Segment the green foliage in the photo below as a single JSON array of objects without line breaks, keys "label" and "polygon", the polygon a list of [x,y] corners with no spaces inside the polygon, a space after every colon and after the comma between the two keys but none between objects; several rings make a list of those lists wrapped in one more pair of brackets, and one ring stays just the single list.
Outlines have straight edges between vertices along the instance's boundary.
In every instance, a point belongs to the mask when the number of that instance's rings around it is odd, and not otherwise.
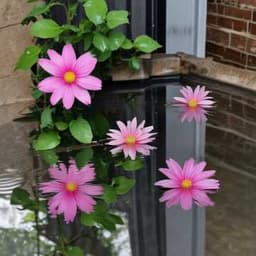
[{"label": "green foliage", "polygon": [[135,184],[135,180],[127,178],[128,177],[122,176],[117,177],[113,178],[113,181],[116,192],[119,195],[123,195],[127,193],[133,188]]},{"label": "green foliage", "polygon": [[114,231],[116,228],[116,224],[123,224],[123,222],[121,218],[120,217],[113,214],[109,214],[108,211],[107,205],[103,202],[98,202],[96,206],[95,205],[95,210],[93,213],[89,214],[82,213],[80,218],[81,224],[82,224],[86,226],[95,226],[93,225],[99,224],[104,228],[110,231]]},{"label": "green foliage", "polygon": [[16,64],[16,69],[28,70],[29,69],[38,61],[39,53],[40,55],[41,50],[39,47],[32,45],[26,48],[24,52],[20,57],[17,63]]},{"label": "green foliage", "polygon": [[122,167],[124,170],[129,171],[135,171],[143,168],[144,164],[143,159],[141,158],[136,158],[135,160],[127,159],[124,160],[119,162],[119,163],[115,165],[118,167]]},{"label": "green foliage", "polygon": [[78,167],[80,169],[86,165],[91,159],[92,161],[93,155],[93,151],[91,147],[87,147],[89,148],[86,148],[78,152],[75,157],[75,160]]},{"label": "green foliage", "polygon": [[44,150],[46,151],[41,151],[39,152],[41,156],[44,160],[44,161],[50,165],[56,164],[58,160],[58,156],[54,150]]},{"label": "green foliage", "polygon": [[48,128],[52,128],[53,126],[52,111],[53,111],[50,107],[46,107],[43,111],[41,115],[41,124],[40,126],[42,129],[48,127]]},{"label": "green foliage", "polygon": [[60,143],[60,137],[58,133],[54,131],[51,131],[47,132],[42,132],[39,136],[33,143],[33,147],[36,151],[43,150],[47,150],[52,149],[59,145]]},{"label": "green foliage", "polygon": [[121,25],[129,23],[128,16],[128,11],[124,11],[120,10],[122,11],[110,11],[107,16],[107,24],[110,29],[116,28],[117,27]]},{"label": "green foliage", "polygon": [[112,203],[116,202],[117,200],[117,193],[115,188],[111,186],[107,185],[105,185],[104,188],[104,193],[102,197],[102,198],[105,202],[109,204]]},{"label": "green foliage", "polygon": [[81,248],[77,247],[68,247],[67,254],[65,255],[70,256],[83,256],[84,254]]},{"label": "green foliage", "polygon": [[68,124],[62,121],[57,121],[59,122],[55,122],[55,124],[56,128],[60,131],[64,131],[69,127]]},{"label": "green foliage", "polygon": [[92,22],[96,25],[102,24],[104,21],[106,17],[108,9],[107,5],[105,1],[106,0],[87,0],[84,5],[85,12],[89,20]]},{"label": "green foliage", "polygon": [[136,71],[140,70],[140,62],[138,58],[134,56],[131,58],[130,57],[128,64],[130,69],[134,71]]},{"label": "green foliage", "polygon": [[148,36],[144,35],[140,35],[142,36],[139,36],[135,39],[134,44],[135,48],[142,52],[146,53],[150,53],[158,49],[159,48],[161,48],[161,45],[157,42]]},{"label": "green foliage", "polygon": [[91,127],[87,120],[84,119],[80,117],[76,120],[71,121],[69,125],[69,128],[72,135],[77,141],[87,144],[92,142],[93,135],[92,132]]},{"label": "green foliage", "polygon": [[126,38],[124,34],[121,32],[114,31],[110,33],[109,37],[110,47],[112,51],[118,50],[123,44]]},{"label": "green foliage", "polygon": [[96,48],[102,52],[107,52],[105,51],[110,50],[110,43],[108,38],[102,34],[100,33],[95,33],[94,37],[93,38],[93,44]]},{"label": "green foliage", "polygon": [[36,37],[44,39],[53,38],[59,36],[64,30],[64,28],[63,28],[56,23],[56,22],[51,19],[43,19],[34,23],[31,28],[32,35],[36,36]]}]

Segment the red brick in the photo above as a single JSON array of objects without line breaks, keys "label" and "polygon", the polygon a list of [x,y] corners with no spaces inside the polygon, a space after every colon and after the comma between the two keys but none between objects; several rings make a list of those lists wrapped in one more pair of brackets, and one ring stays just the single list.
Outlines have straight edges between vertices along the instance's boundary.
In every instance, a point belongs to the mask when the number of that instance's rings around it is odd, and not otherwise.
[{"label": "red brick", "polygon": [[246,44],[247,38],[241,35],[233,34],[231,34],[231,47],[242,50],[245,50],[246,48]]},{"label": "red brick", "polygon": [[212,28],[208,27],[207,30],[207,40],[222,44],[227,45],[229,44],[229,33],[222,31],[217,28]]},{"label": "red brick", "polygon": [[253,21],[256,21],[256,11],[254,11],[253,14]]},{"label": "red brick", "polygon": [[256,40],[252,39],[250,39],[248,38],[246,47],[246,51],[250,53],[256,54]]},{"label": "red brick", "polygon": [[223,56],[224,60],[229,61],[235,62],[243,65],[246,65],[246,54],[227,48],[225,51]]},{"label": "red brick", "polygon": [[213,43],[207,42],[206,45],[207,52],[210,53],[221,56],[223,56],[224,52],[225,52],[225,48],[223,46],[219,46],[219,45]]},{"label": "red brick", "polygon": [[217,24],[225,28],[233,29],[239,31],[247,31],[247,22],[242,20],[238,20],[227,17],[223,17],[219,16],[218,18],[217,16]]},{"label": "red brick", "polygon": [[216,13],[217,11],[217,4],[215,3],[208,3],[208,8],[207,9],[208,13]]},{"label": "red brick", "polygon": [[219,14],[223,15],[224,13],[224,5],[218,4],[217,6],[218,14]]},{"label": "red brick", "polygon": [[254,0],[239,0],[240,5],[241,4],[245,4],[249,5],[256,6],[256,1]]},{"label": "red brick", "polygon": [[233,20],[233,28],[234,30],[243,32],[247,32],[247,22],[238,20]]},{"label": "red brick", "polygon": [[256,56],[248,55],[248,66],[252,67],[256,67]]},{"label": "red brick", "polygon": [[248,9],[243,9],[235,7],[231,7],[225,6],[224,11],[224,15],[229,16],[230,16],[242,19],[246,19],[250,20],[251,19],[252,11]]},{"label": "red brick", "polygon": [[207,24],[211,24],[216,25],[217,23],[217,16],[209,14],[207,16]]},{"label": "red brick", "polygon": [[252,23],[250,23],[249,26],[249,33],[256,35],[256,24]]},{"label": "red brick", "polygon": [[232,19],[231,19],[224,17],[217,17],[217,23],[218,25],[223,27],[232,29],[233,25]]}]

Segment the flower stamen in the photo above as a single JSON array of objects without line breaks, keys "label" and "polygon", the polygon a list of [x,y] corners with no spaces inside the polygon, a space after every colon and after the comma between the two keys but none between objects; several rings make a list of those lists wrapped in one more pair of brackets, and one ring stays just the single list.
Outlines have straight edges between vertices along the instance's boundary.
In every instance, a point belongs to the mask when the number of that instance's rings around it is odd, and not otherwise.
[{"label": "flower stamen", "polygon": [[69,183],[66,183],[65,187],[68,192],[72,192],[76,191],[78,187],[76,183],[72,182],[67,182]]},{"label": "flower stamen", "polygon": [[181,184],[181,187],[184,189],[190,189],[192,186],[192,181],[189,179],[184,179]]},{"label": "flower stamen", "polygon": [[188,105],[190,109],[191,107],[193,109],[197,107],[198,105],[198,101],[196,99],[192,99],[188,101]]},{"label": "flower stamen", "polygon": [[136,137],[132,135],[128,135],[125,139],[126,144],[130,145],[134,145],[136,142]]},{"label": "flower stamen", "polygon": [[64,81],[69,84],[73,83],[76,79],[76,76],[74,72],[72,71],[68,71],[64,73]]}]

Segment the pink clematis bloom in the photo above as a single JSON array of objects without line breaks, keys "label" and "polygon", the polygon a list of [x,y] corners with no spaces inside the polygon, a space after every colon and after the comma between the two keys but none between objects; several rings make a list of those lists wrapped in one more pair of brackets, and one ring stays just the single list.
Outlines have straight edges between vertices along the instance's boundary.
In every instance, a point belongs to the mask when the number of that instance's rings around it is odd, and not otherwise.
[{"label": "pink clematis bloom", "polygon": [[193,89],[189,86],[185,87],[183,87],[180,91],[183,97],[174,97],[174,105],[180,107],[181,107],[182,112],[181,119],[182,122],[186,120],[190,122],[194,119],[198,122],[207,120],[206,115],[207,115],[207,111],[208,109],[213,107],[214,102],[211,97],[207,96],[209,93],[209,91],[206,91],[204,87],[197,86],[193,92]]},{"label": "pink clematis bloom", "polygon": [[168,168],[160,168],[159,171],[165,175],[168,179],[161,180],[155,183],[155,185],[167,189],[159,200],[161,202],[165,202],[168,208],[172,206],[180,203],[181,207],[185,210],[191,209],[193,200],[198,206],[213,206],[214,204],[208,196],[207,193],[211,193],[219,189],[220,185],[218,180],[211,178],[216,172],[213,170],[208,170],[204,171],[205,165],[206,167],[206,162],[201,162],[197,163],[192,159],[185,161],[183,168],[173,159],[170,159],[166,161]]},{"label": "pink clematis bloom", "polygon": [[89,183],[95,180],[95,173],[93,165],[89,164],[85,166],[79,171],[77,167],[72,159],[68,168],[61,162],[58,167],[53,167],[49,168],[49,175],[54,180],[47,182],[41,183],[39,188],[42,193],[54,193],[55,195],[49,199],[48,203],[49,211],[52,217],[56,217],[57,215],[64,214],[64,218],[66,223],[72,222],[75,218],[77,213],[77,208],[86,213],[90,213],[94,211],[94,207],[96,203],[92,196],[98,196],[103,194],[103,186],[91,184]]},{"label": "pink clematis bloom", "polygon": [[108,134],[110,140],[107,144],[116,147],[111,150],[111,154],[116,154],[123,151],[126,159],[129,156],[132,160],[136,160],[136,151],[146,156],[150,154],[150,150],[155,148],[147,144],[155,140],[155,137],[152,137],[157,133],[152,133],[153,127],[154,126],[144,127],[146,121],[142,121],[137,127],[137,119],[134,117],[132,121],[127,121],[127,125],[120,121],[117,121],[117,124],[120,130],[110,129],[110,132]]},{"label": "pink clematis bloom", "polygon": [[38,64],[47,72],[53,76],[51,76],[41,81],[38,86],[39,90],[46,93],[52,93],[50,100],[51,104],[56,105],[62,98],[63,104],[65,109],[69,109],[73,106],[75,98],[81,102],[86,105],[91,105],[91,98],[88,90],[96,91],[102,89],[102,84],[101,80],[94,76],[90,75],[95,68],[97,61],[98,60],[89,53],[82,54],[77,60],[75,52],[71,44],[68,44],[63,47],[62,55],[51,49],[47,52],[50,59],[43,58],[39,59]]}]

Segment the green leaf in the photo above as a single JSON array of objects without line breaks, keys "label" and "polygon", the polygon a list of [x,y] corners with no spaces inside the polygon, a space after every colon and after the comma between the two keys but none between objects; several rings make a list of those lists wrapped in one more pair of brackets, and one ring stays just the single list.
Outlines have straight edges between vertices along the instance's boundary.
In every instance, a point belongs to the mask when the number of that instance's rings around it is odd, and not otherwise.
[{"label": "green leaf", "polygon": [[45,39],[49,38],[53,38],[58,36],[62,33],[64,29],[55,22],[54,20],[50,19],[43,19],[34,23],[31,28],[32,35],[36,36],[36,37]]},{"label": "green leaf", "polygon": [[37,89],[35,89],[32,91],[32,95],[35,100],[39,99],[43,94],[42,92]]},{"label": "green leaf", "polygon": [[107,24],[110,29],[112,29],[117,27],[123,24],[127,24],[129,23],[128,16],[128,11],[120,10],[116,10],[114,11],[110,11],[107,15]]},{"label": "green leaf", "polygon": [[16,205],[22,205],[30,203],[31,201],[29,193],[25,190],[21,188],[16,188],[12,191],[11,200],[10,199],[11,203],[11,204]]},{"label": "green leaf", "polygon": [[93,136],[92,131],[90,125],[87,120],[86,120],[82,118],[78,118],[77,120],[73,120],[69,125],[69,128],[72,135],[75,139],[82,143],[91,143],[92,141]]},{"label": "green leaf", "polygon": [[121,217],[113,214],[109,214],[109,218],[113,220],[112,221],[116,224],[123,225],[124,223]]},{"label": "green leaf", "polygon": [[62,121],[57,122],[55,124],[56,128],[60,131],[64,131],[68,128],[68,124]]},{"label": "green leaf", "polygon": [[135,181],[134,179],[130,179],[123,176],[118,176],[120,177],[115,177],[113,180],[116,191],[118,195],[122,195],[128,193],[130,189],[134,187],[135,183]]},{"label": "green leaf", "polygon": [[102,180],[106,180],[108,174],[109,162],[105,161],[101,158],[97,157],[98,158],[94,157],[93,161],[94,163],[97,175],[97,179],[98,178]]},{"label": "green leaf", "polygon": [[82,19],[79,25],[79,29],[80,29],[82,33],[87,33],[92,31],[93,22],[92,24],[91,21],[90,21],[86,19]]},{"label": "green leaf", "polygon": [[133,48],[133,44],[132,41],[126,38],[121,47],[122,48],[128,50]]},{"label": "green leaf", "polygon": [[107,5],[105,1],[106,0],[87,0],[84,5],[85,12],[89,20],[92,22],[96,25],[102,24],[104,21],[105,20],[108,9]]},{"label": "green leaf", "polygon": [[84,37],[84,51],[86,51],[91,47],[93,39],[93,34],[91,33],[87,33]]},{"label": "green leaf", "polygon": [[93,152],[92,148],[88,147],[89,148],[86,148],[77,153],[75,158],[78,168],[80,169],[86,165],[93,157]]},{"label": "green leaf", "polygon": [[106,52],[104,51],[110,50],[110,43],[107,37],[100,33],[95,33],[93,40],[93,44],[96,48],[102,52]]},{"label": "green leaf", "polygon": [[81,248],[77,247],[68,247],[67,252],[67,256],[84,256],[84,254]]},{"label": "green leaf", "polygon": [[134,71],[136,71],[140,70],[141,64],[140,66],[140,62],[138,58],[134,56],[135,57],[130,58],[128,64],[129,68]]},{"label": "green leaf", "polygon": [[106,185],[105,187],[104,185],[104,193],[102,197],[102,198],[105,202],[109,204],[112,203],[116,202],[117,200],[117,196],[116,189],[110,186]]},{"label": "green leaf", "polygon": [[52,5],[48,5],[45,3],[41,3],[38,5],[33,9],[31,11],[28,15],[30,17],[34,17],[45,13],[48,12],[51,6]]},{"label": "green leaf", "polygon": [[45,132],[41,133],[34,143],[33,144],[34,149],[38,151],[41,150],[47,150],[52,149],[59,145],[60,143],[60,137],[58,133],[54,131],[48,131],[50,132]]},{"label": "green leaf", "polygon": [[17,63],[16,64],[16,69],[28,70],[29,69],[38,61],[39,53],[40,55],[41,50],[39,47],[32,45],[27,47],[24,52],[20,57]]},{"label": "green leaf", "polygon": [[123,169],[127,171],[135,171],[143,168],[144,163],[142,158],[138,158],[134,160],[131,160],[129,159],[122,162],[117,165],[122,166]]},{"label": "green leaf", "polygon": [[42,129],[48,127],[50,128],[53,127],[52,112],[53,111],[50,107],[46,107],[48,108],[45,108],[41,114],[41,122],[40,126]]},{"label": "green leaf", "polygon": [[40,154],[44,160],[46,162],[51,165],[56,164],[57,160],[58,162],[58,157],[55,151],[53,150],[48,150],[44,151],[41,151]]},{"label": "green leaf", "polygon": [[110,58],[112,53],[111,51],[106,51],[104,52],[99,52],[97,56],[97,58],[99,62],[103,62]]},{"label": "green leaf", "polygon": [[108,121],[105,116],[99,113],[97,113],[94,117],[91,122],[93,131],[96,136],[100,137],[104,137],[108,131],[110,126]]},{"label": "green leaf", "polygon": [[109,37],[110,47],[112,51],[119,49],[124,42],[126,38],[125,35],[121,32],[114,31],[110,33]]},{"label": "green leaf", "polygon": [[157,49],[162,47],[161,45],[150,37],[145,35],[140,35],[142,36],[139,36],[135,39],[134,44],[135,48],[142,52],[146,53],[150,53],[156,50]]}]

